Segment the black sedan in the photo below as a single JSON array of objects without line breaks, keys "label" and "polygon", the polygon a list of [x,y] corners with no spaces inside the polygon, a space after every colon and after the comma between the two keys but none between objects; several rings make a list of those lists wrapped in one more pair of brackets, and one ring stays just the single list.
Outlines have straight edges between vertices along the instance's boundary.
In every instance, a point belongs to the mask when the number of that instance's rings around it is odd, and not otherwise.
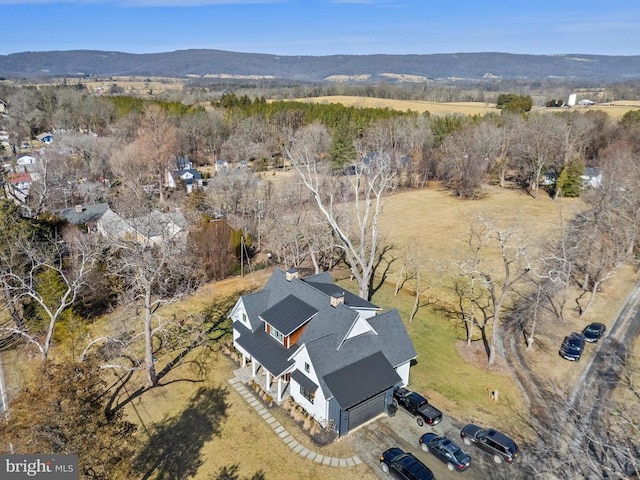
[{"label": "black sedan", "polygon": [[429,452],[446,464],[450,471],[465,471],[470,465],[471,457],[456,444],[445,436],[440,436],[434,433],[425,433],[419,438],[419,442],[423,450]]},{"label": "black sedan", "polygon": [[581,360],[580,359],[584,349],[585,341],[585,336],[580,333],[573,332],[564,338],[563,342],[559,351],[560,356],[568,360],[575,361]]},{"label": "black sedan", "polygon": [[401,449],[397,447],[392,447],[381,454],[380,459],[380,465],[382,470],[398,480],[434,480],[434,476],[430,469],[414,456],[410,453],[405,452]]},{"label": "black sedan", "polygon": [[585,327],[582,332],[584,336],[586,341],[590,343],[597,343],[603,335],[606,330],[606,326],[604,324],[597,322],[593,322]]}]

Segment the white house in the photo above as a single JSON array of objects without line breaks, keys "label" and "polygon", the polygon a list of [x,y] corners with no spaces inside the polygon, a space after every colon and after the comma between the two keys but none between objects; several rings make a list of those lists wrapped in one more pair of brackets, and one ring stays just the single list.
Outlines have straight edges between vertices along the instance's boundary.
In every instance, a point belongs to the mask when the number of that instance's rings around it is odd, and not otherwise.
[{"label": "white house", "polygon": [[275,270],[263,290],[240,297],[230,315],[233,327],[234,346],[242,355],[243,368],[251,368],[251,375],[280,403],[288,394],[316,420],[324,425],[332,425],[339,435],[344,435],[357,426],[387,411],[393,400],[393,387],[408,384],[411,361],[418,356],[396,309],[381,313],[379,307],[337,286],[327,272],[301,279],[296,270]]}]

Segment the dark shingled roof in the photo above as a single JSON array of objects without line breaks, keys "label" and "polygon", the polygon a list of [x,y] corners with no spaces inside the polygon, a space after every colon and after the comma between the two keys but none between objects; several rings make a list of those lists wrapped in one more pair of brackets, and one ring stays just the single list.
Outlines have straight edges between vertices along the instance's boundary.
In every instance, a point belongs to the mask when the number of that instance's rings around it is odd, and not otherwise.
[{"label": "dark shingled roof", "polygon": [[271,325],[284,335],[289,335],[310,320],[310,319],[319,311],[303,301],[292,295],[291,294],[261,314],[261,318],[267,323]]},{"label": "dark shingled roof", "polygon": [[78,208],[74,207],[69,208],[58,211],[57,215],[63,218],[68,222],[75,225],[80,225],[88,223],[93,223],[99,221],[105,213],[109,207],[109,203],[100,203],[96,204],[79,206]]},{"label": "dark shingled roof", "polygon": [[380,309],[380,307],[348,291],[341,288],[337,285],[335,283],[315,282],[303,279],[305,282],[329,296],[334,296],[338,293],[342,293],[344,296],[344,302],[346,306],[356,308],[372,309],[376,310]]},{"label": "dark shingled roof", "polygon": [[238,321],[234,328],[241,334],[236,341],[239,345],[249,352],[253,357],[271,373],[276,376],[281,375],[294,364],[288,359],[292,352],[285,347],[263,330],[259,330],[253,333]]},{"label": "dark shingled roof", "polygon": [[353,363],[325,376],[324,381],[342,409],[347,409],[392,387],[399,383],[401,379],[382,352],[377,352],[369,356]]},{"label": "dark shingled roof", "polygon": [[[284,372],[286,367],[292,368],[280,352],[284,347],[264,331],[263,317],[271,318],[272,325],[284,334],[294,325],[313,317],[301,326],[302,333],[288,351],[291,357],[300,346],[306,348],[317,378],[318,386],[327,398],[336,395],[325,380],[331,375],[348,368],[376,353],[385,357],[384,364],[395,368],[416,357],[417,353],[396,309],[361,320],[356,306],[341,304],[333,307],[326,292],[343,291],[326,272],[302,279],[296,278],[288,280],[284,271],[276,268],[262,291],[242,296],[242,300],[254,333],[243,327],[239,321],[232,323],[238,335],[236,342],[273,374]],[[305,305],[312,310],[297,316],[284,317],[273,315],[274,311],[288,311],[287,304],[294,310],[295,305]],[[346,339],[356,321],[367,322],[373,329]],[[370,384],[353,381],[353,389],[366,388],[359,397],[366,400]],[[393,376],[393,381],[388,385],[394,385],[401,381],[398,376]],[[378,308],[363,299],[361,306],[367,305]],[[298,302],[291,300],[287,297],[296,297]],[[363,377],[371,375],[368,370]],[[279,352],[268,352],[272,348]],[[371,395],[381,392],[383,387]]]},{"label": "dark shingled roof", "polygon": [[318,388],[316,384],[299,370],[295,370],[291,373],[291,377],[306,390],[311,393],[315,392]]}]

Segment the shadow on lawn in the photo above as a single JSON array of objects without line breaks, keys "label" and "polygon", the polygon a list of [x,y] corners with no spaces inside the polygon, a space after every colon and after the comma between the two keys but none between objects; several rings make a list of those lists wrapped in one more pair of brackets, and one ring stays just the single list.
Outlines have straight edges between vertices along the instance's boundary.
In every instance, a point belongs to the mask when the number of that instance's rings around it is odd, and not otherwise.
[{"label": "shadow on lawn", "polygon": [[202,450],[205,443],[220,434],[222,421],[226,418],[228,405],[226,399],[228,393],[225,389],[218,387],[201,387],[193,396],[184,410],[174,417],[164,419],[149,430],[149,440],[133,463],[134,467],[141,475],[142,479],[154,478],[159,480],[166,479],[179,480],[193,477],[203,463]]},{"label": "shadow on lawn", "polygon": [[[174,355],[171,359],[167,361],[164,367],[157,372],[158,385],[154,386],[141,386],[132,391],[128,391],[128,386],[133,380],[135,370],[140,370],[141,360],[136,358],[125,357],[131,364],[131,369],[118,377],[117,381],[110,387],[112,393],[105,410],[107,417],[110,418],[118,411],[134,400],[153,388],[165,387],[175,382],[189,382],[196,383],[203,382],[206,374],[206,368],[210,354],[219,351],[225,339],[232,335],[231,322],[228,315],[235,303],[237,297],[232,296],[218,299],[205,307],[201,313],[202,322],[200,328],[200,333],[190,330],[183,332],[175,332],[177,337],[182,336],[190,340],[183,342],[179,341],[170,349],[162,341],[154,352],[154,356],[165,355]],[[188,363],[193,367],[193,371],[199,372],[195,379],[182,377],[167,381],[163,381],[167,375],[179,367],[183,367]],[[199,347],[201,353],[189,360],[186,359],[188,355]]]}]

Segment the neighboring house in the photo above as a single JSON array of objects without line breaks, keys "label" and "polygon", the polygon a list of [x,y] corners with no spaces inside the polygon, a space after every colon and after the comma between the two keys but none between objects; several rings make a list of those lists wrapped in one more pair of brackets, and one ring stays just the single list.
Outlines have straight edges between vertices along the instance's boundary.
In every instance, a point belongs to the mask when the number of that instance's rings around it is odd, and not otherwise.
[{"label": "neighboring house", "polygon": [[33,181],[32,175],[28,172],[23,172],[19,173],[13,173],[8,175],[9,183],[12,188],[28,193],[28,191]]},{"label": "neighboring house", "polygon": [[28,165],[32,165],[36,163],[36,158],[30,155],[23,155],[16,160],[17,165],[24,166]]},{"label": "neighboring house", "polygon": [[215,171],[218,172],[224,171],[228,169],[229,167],[228,162],[225,160],[216,160],[215,165]]},{"label": "neighboring house", "polygon": [[587,187],[597,188],[601,185],[602,181],[602,176],[601,169],[596,167],[586,167],[584,173],[581,177],[583,181],[584,186]]},{"label": "neighboring house", "polygon": [[55,212],[58,216],[64,219],[71,224],[86,227],[89,233],[102,233],[101,223],[107,212],[113,213],[110,208],[108,203],[97,203],[99,204],[81,205],[76,205],[72,207],[60,210]]},{"label": "neighboring house", "polygon": [[554,170],[549,170],[543,174],[539,184],[542,186],[551,186],[555,185],[557,181],[558,175]]},{"label": "neighboring house", "polygon": [[25,205],[29,195],[29,190],[34,179],[30,172],[22,172],[20,173],[9,173],[7,176],[8,181],[5,185],[5,192],[12,197],[19,203]]},{"label": "neighboring house", "polygon": [[36,136],[36,139],[43,143],[48,144],[52,143],[53,139],[53,135],[50,133],[46,132],[40,134]]},{"label": "neighboring house", "polygon": [[192,169],[193,165],[191,161],[186,157],[180,157],[176,159],[177,170],[185,170]]},{"label": "neighboring house", "polygon": [[203,184],[202,176],[198,170],[190,168],[190,169],[177,170],[172,172],[169,172],[167,176],[167,184],[169,188],[176,188],[181,181],[185,184],[187,193],[191,193],[194,188],[202,188]]},{"label": "neighboring house", "polygon": [[301,279],[296,270],[275,270],[263,290],[240,297],[230,315],[233,327],[234,346],[242,355],[243,368],[250,362],[252,377],[259,375],[264,379],[258,381],[280,402],[289,395],[316,420],[325,426],[330,425],[341,435],[385,412],[392,403],[393,389],[396,385],[408,385],[410,364],[418,356],[396,309],[379,314],[379,307],[337,286],[327,272]]},{"label": "neighboring house", "polygon": [[583,106],[591,106],[597,103],[588,99],[583,99],[578,102],[578,105]]},{"label": "neighboring house", "polygon": [[152,211],[149,214],[126,220],[130,226],[137,242],[147,244],[151,244],[160,245],[167,242],[177,242],[182,243],[186,241],[187,233],[187,225],[186,220],[183,214],[179,212],[166,212]]}]

